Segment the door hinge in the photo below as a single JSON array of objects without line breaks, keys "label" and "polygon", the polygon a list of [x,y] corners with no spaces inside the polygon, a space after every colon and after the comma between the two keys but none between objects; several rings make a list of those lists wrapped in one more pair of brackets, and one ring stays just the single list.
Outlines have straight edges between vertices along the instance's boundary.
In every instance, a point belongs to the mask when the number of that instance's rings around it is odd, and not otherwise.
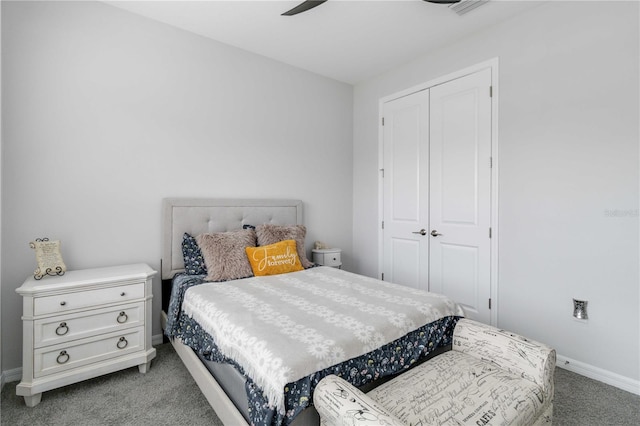
[{"label": "door hinge", "polygon": [[492,157],[489,157],[489,166],[491,169],[493,164],[492,160]]},{"label": "door hinge", "polygon": [[384,168],[382,168],[378,170],[382,173],[382,178],[384,178]]},{"label": "door hinge", "polygon": [[489,238],[492,238],[492,229],[490,226],[489,231]]},{"label": "door hinge", "polygon": [[493,88],[491,85],[489,88],[489,93],[490,97],[493,97]]},{"label": "door hinge", "polygon": [[382,221],[381,224],[381,228],[384,229],[384,221]]},{"label": "door hinge", "polygon": [[489,298],[488,303],[488,308],[491,309],[492,302],[491,298]]},{"label": "door hinge", "polygon": [[384,281],[384,273],[381,273],[381,280]]},{"label": "door hinge", "polygon": [[383,127],[385,125],[385,121],[383,116],[381,119],[381,123]]}]

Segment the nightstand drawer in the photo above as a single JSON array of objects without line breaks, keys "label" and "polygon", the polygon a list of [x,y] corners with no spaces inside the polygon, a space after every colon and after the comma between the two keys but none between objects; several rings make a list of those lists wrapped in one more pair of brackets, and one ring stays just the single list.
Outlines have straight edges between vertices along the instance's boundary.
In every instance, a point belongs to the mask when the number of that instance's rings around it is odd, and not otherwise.
[{"label": "nightstand drawer", "polygon": [[69,311],[99,305],[104,305],[112,303],[126,302],[131,300],[140,299],[144,297],[145,286],[144,282],[139,283],[84,291],[77,291],[70,293],[34,298],[34,315],[39,315],[68,312]]},{"label": "nightstand drawer", "polygon": [[67,314],[63,316],[51,317],[34,321],[34,348],[40,347],[107,333],[114,331],[143,325],[145,304],[141,301],[133,304],[121,305],[109,308],[85,311],[74,314]]},{"label": "nightstand drawer", "polygon": [[38,349],[34,350],[34,378],[40,377],[72,369],[138,351],[144,348],[144,327],[137,328],[86,339]]},{"label": "nightstand drawer", "polygon": [[324,256],[324,266],[340,266],[341,264],[341,253],[339,252],[334,252],[330,253],[325,253]]},{"label": "nightstand drawer", "polygon": [[320,265],[333,267],[342,266],[341,257],[341,249],[312,249],[313,255],[313,261]]}]

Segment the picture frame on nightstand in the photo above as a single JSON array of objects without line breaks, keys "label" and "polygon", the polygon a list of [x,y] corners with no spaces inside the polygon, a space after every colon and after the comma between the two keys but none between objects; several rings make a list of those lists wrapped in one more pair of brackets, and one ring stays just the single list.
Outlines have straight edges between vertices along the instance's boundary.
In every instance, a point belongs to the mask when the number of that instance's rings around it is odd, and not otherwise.
[{"label": "picture frame on nightstand", "polygon": [[64,275],[67,269],[62,257],[60,249],[60,241],[56,240],[52,241],[47,238],[38,238],[29,243],[30,247],[35,250],[37,264],[37,268],[34,272],[34,279],[39,280],[48,275],[51,276],[59,276]]}]

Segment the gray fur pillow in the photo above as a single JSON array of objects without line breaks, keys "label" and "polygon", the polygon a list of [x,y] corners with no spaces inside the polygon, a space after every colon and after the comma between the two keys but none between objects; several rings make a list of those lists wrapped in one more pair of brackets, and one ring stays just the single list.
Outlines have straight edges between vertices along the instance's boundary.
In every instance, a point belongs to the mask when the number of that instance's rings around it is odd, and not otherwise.
[{"label": "gray fur pillow", "polygon": [[307,259],[305,251],[305,245],[306,227],[302,225],[285,225],[264,224],[256,226],[256,231],[258,246],[270,245],[285,240],[295,239],[298,256],[302,266],[306,269],[314,265],[313,263]]},{"label": "gray fur pillow", "polygon": [[207,269],[207,276],[205,279],[209,281],[224,281],[243,278],[253,276],[253,272],[245,251],[245,247],[256,247],[256,231],[251,229],[197,235],[196,240],[201,250]]}]

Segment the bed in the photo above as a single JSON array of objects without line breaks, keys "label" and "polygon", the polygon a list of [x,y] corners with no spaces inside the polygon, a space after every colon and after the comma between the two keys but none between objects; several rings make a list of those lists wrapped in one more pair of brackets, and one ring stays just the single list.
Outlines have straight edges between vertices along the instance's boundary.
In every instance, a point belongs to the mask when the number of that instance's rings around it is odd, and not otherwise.
[{"label": "bed", "polygon": [[[453,328],[463,312],[460,307],[445,297],[355,274],[335,268],[314,265],[305,258],[304,233],[285,234],[292,238],[272,244],[280,247],[286,255],[278,257],[286,267],[293,252],[298,254],[298,267],[290,272],[211,282],[213,267],[205,277],[201,271],[193,271],[190,258],[186,269],[183,245],[187,236],[198,236],[198,245],[211,257],[205,238],[243,238],[255,231],[258,235],[255,252],[247,249],[247,258],[272,246],[264,237],[265,229],[303,230],[303,203],[298,200],[195,199],[169,198],[163,200],[163,255],[162,264],[163,294],[163,329],[180,357],[224,425],[258,424],[267,425],[296,425],[319,424],[319,417],[311,405],[313,389],[322,378],[330,374],[340,375],[359,388],[368,389],[442,351],[450,345]],[[214,252],[216,256],[227,256],[233,249]]]}]

